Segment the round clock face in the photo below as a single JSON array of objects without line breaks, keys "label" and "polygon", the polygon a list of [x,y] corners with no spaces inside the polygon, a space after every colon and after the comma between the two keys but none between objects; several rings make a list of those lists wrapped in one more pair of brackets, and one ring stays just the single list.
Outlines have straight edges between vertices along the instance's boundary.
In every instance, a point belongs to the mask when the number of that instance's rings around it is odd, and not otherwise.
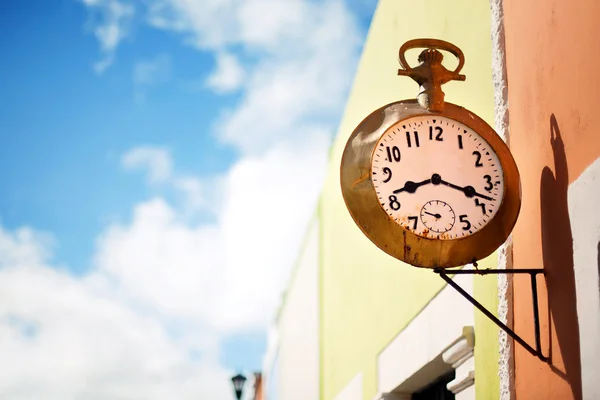
[{"label": "round clock face", "polygon": [[402,120],[391,127],[383,134],[375,147],[371,165],[372,181],[381,206],[394,222],[420,236],[440,240],[453,240],[468,236],[483,228],[495,215],[500,207],[504,192],[503,171],[498,157],[487,142],[473,130],[461,123],[447,117],[424,115]]}]

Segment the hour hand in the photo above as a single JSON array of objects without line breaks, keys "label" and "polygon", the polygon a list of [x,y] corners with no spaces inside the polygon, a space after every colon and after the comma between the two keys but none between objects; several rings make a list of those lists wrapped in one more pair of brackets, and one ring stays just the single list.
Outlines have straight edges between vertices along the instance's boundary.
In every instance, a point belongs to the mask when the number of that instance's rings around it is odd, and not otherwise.
[{"label": "hour hand", "polygon": [[395,194],[401,193],[402,192],[413,193],[421,186],[431,183],[431,178],[420,182],[406,181],[403,187],[392,192]]}]

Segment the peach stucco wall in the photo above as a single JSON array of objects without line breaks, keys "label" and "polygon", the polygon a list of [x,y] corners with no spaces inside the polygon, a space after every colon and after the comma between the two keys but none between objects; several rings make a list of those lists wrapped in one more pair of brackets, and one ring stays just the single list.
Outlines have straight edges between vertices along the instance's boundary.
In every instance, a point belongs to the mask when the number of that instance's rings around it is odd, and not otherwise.
[{"label": "peach stucco wall", "polygon": [[[504,0],[509,113],[510,123],[510,144],[521,173],[523,200],[521,214],[513,235],[515,268],[546,268],[546,283],[540,278],[542,345],[544,353],[551,356],[550,364],[544,364],[519,346],[515,345],[515,385],[517,399],[581,399],[581,366],[579,346],[579,329],[575,288],[572,233],[567,198],[568,185],[576,180],[585,169],[600,156],[600,76],[598,69],[600,62],[600,0]],[[534,345],[531,292],[528,277],[516,277],[514,283],[514,329],[530,343]]]}]

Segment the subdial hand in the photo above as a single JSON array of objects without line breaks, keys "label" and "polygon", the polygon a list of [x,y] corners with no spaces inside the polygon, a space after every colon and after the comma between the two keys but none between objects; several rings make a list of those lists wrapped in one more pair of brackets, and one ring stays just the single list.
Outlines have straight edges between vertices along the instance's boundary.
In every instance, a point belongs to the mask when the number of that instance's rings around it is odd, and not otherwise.
[{"label": "subdial hand", "polygon": [[432,179],[428,179],[420,182],[406,181],[406,182],[402,188],[393,191],[394,195],[400,193],[404,191],[408,193],[413,193],[421,186],[432,183]]},{"label": "subdial hand", "polygon": [[485,199],[489,201],[493,201],[494,199],[488,196],[486,196],[477,192],[476,191],[473,186],[468,185],[464,187],[459,186],[443,180],[439,174],[433,174],[431,179],[431,183],[435,185],[442,184],[463,192],[467,198],[471,198],[475,196]]},{"label": "subdial hand", "polygon": [[437,213],[436,214],[430,213],[426,211],[424,211],[424,213],[434,217],[437,219],[441,218],[441,214]]}]

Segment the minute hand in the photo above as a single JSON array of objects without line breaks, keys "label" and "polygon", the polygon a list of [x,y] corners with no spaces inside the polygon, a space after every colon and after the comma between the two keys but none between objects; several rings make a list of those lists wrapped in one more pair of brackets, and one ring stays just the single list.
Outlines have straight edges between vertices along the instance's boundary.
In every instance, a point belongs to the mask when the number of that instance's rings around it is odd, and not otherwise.
[{"label": "minute hand", "polygon": [[440,183],[455,189],[462,191],[467,197],[471,198],[475,196],[482,198],[489,201],[493,201],[494,199],[488,196],[479,193],[471,186],[470,185],[463,187],[447,182],[443,180],[440,180]]}]

